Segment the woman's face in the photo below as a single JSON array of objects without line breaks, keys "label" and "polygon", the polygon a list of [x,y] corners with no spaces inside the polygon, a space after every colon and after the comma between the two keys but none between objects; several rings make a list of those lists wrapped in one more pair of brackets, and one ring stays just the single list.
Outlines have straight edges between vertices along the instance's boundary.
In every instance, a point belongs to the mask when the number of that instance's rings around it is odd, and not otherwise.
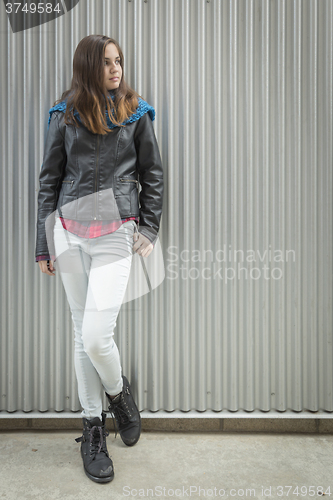
[{"label": "woman's face", "polygon": [[105,83],[107,90],[112,90],[118,88],[121,80],[122,74],[122,68],[120,64],[120,58],[119,53],[116,47],[113,43],[109,43],[105,49],[105,55],[104,68],[105,70],[104,75],[105,79]]}]

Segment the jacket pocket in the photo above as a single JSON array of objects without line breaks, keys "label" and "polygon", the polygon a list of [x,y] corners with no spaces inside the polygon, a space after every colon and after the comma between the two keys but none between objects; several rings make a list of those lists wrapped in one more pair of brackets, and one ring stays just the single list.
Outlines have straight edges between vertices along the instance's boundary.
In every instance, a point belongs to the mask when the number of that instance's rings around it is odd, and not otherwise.
[{"label": "jacket pocket", "polygon": [[[139,182],[138,180],[124,177],[120,178],[119,179],[120,183],[125,183],[121,185],[119,188],[123,191],[128,192],[128,189],[132,190],[133,188],[134,183],[135,185],[135,187],[138,191]],[[119,184],[117,185],[119,186]],[[128,183],[130,184],[127,184]]]},{"label": "jacket pocket", "polygon": [[116,197],[119,210],[120,214],[128,214],[132,216],[139,216],[139,181],[135,179],[131,178],[123,177],[119,177],[117,185],[117,193]]},{"label": "jacket pocket", "polygon": [[133,189],[131,192],[130,196],[131,214],[131,215],[135,216],[139,216],[139,193],[138,189]]},{"label": "jacket pocket", "polygon": [[72,187],[74,183],[74,180],[66,180],[62,181],[62,183],[67,184],[67,183],[71,185],[69,186]]}]

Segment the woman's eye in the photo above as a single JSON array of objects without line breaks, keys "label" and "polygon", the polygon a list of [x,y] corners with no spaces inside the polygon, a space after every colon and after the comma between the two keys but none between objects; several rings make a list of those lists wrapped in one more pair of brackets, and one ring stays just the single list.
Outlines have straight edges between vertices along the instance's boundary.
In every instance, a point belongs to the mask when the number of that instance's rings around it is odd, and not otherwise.
[{"label": "woman's eye", "polygon": [[[104,61],[104,65],[108,65],[110,63],[108,61]],[[119,65],[120,64],[120,60],[116,60],[115,63]]]}]

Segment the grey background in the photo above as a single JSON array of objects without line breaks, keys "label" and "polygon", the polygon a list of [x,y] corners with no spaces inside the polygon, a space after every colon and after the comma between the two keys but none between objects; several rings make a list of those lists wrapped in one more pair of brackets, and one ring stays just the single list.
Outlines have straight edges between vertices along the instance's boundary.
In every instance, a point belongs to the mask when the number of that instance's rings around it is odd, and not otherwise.
[{"label": "grey background", "polygon": [[[208,416],[212,410],[279,412],[332,410],[332,119],[333,3],[329,0],[262,1],[200,0],[101,0],[97,1],[82,0],[72,11],[42,26],[13,34],[2,4],[0,16],[1,83],[0,87],[2,115],[0,126],[2,224],[1,229],[1,325],[0,366],[1,410],[11,412],[61,412],[65,417],[80,411],[74,369],[72,320],[60,277],[51,278],[41,273],[34,257],[38,180],[47,128],[48,110],[71,82],[73,53],[79,41],[88,34],[105,34],[118,40],[125,55],[125,78],[156,110],[155,128],[165,171],[165,197],[160,236],[166,268],[164,282],[149,294],[123,305],[117,323],[115,339],[120,350],[124,372],[131,381],[140,411],[199,411]],[[218,250],[255,250],[256,262],[239,262],[258,279],[222,279],[228,266],[237,269],[237,261],[218,262]],[[284,261],[260,260],[257,253],[281,251]],[[207,261],[184,261],[191,256],[203,259]],[[264,265],[268,265],[270,279],[265,279]],[[167,260],[176,255],[177,263]]]}]

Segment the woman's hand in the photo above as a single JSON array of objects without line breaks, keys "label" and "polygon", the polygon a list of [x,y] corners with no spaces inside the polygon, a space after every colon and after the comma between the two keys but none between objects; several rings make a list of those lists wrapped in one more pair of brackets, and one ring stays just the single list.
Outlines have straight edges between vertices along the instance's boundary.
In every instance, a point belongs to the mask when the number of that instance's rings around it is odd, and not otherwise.
[{"label": "woman's hand", "polygon": [[48,261],[46,260],[41,260],[43,261],[38,261],[39,266],[41,271],[51,276],[55,276],[55,273],[52,271],[56,271],[55,270],[52,259],[49,262],[49,268],[47,265]]},{"label": "woman's hand", "polygon": [[133,236],[135,243],[133,246],[133,251],[136,252],[144,257],[148,257],[149,255],[152,251],[154,247],[152,243],[151,243],[149,239],[140,233],[135,232]]}]

